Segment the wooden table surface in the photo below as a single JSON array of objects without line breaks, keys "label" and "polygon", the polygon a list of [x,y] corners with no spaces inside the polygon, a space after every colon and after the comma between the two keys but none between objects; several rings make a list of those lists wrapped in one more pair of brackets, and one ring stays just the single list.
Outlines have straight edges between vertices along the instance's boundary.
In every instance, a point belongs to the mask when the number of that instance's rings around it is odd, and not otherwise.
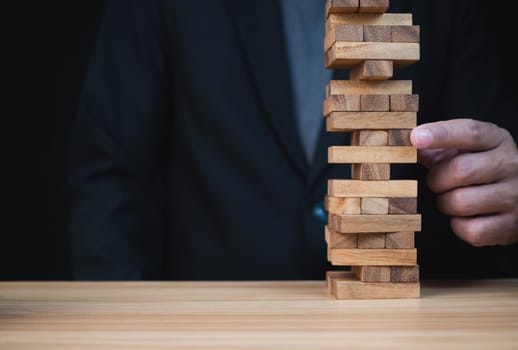
[{"label": "wooden table surface", "polygon": [[470,349],[518,349],[518,279],[501,280],[455,281],[422,281],[422,295],[420,299],[338,301],[328,297],[324,281],[278,282],[10,282],[0,283],[0,349],[253,349]]}]

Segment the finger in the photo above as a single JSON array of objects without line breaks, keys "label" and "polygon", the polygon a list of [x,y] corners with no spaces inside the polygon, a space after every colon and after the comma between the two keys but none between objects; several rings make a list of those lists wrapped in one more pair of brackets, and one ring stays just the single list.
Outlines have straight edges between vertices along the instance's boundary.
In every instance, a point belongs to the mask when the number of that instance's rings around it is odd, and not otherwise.
[{"label": "finger", "polygon": [[458,154],[459,154],[458,150],[454,149],[433,149],[429,150],[418,150],[418,163],[424,166],[429,169],[436,165],[438,163],[445,160],[453,157]]},{"label": "finger", "polygon": [[503,140],[505,136],[503,130],[494,124],[470,119],[451,119],[453,120],[435,122],[421,125],[413,129],[411,135],[411,141],[414,146],[419,149],[452,148],[468,151],[481,151],[493,149],[499,145]]},{"label": "finger", "polygon": [[451,226],[456,235],[463,240],[472,245],[478,247],[486,246],[505,245],[516,243],[518,235],[516,232],[516,225],[514,216],[510,214],[495,215],[472,217],[454,217],[451,221]]},{"label": "finger", "polygon": [[462,217],[493,214],[510,211],[515,207],[515,198],[509,195],[507,186],[503,184],[489,184],[491,185],[473,186],[462,188],[458,188],[452,191],[443,194],[437,197],[437,205],[439,210],[445,214],[452,216],[457,216]]},{"label": "finger", "polygon": [[447,159],[437,164],[429,170],[427,178],[428,185],[431,190],[438,193],[446,192],[458,187],[473,185],[492,183],[501,180],[507,176],[509,169],[504,166],[506,162],[502,159],[502,154],[497,150],[491,150],[493,151],[474,153],[462,153],[457,155],[450,159]]}]

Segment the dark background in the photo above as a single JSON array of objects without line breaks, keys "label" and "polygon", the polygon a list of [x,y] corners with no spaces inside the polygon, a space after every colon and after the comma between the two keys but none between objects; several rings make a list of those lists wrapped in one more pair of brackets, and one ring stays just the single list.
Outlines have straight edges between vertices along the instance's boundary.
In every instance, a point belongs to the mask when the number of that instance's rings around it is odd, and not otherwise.
[{"label": "dark background", "polygon": [[[65,159],[67,150],[68,134],[74,115],[83,77],[95,40],[96,31],[106,0],[69,0],[67,1],[23,2],[13,5],[2,5],[3,25],[2,57],[8,62],[2,65],[4,90],[2,108],[2,135],[3,145],[1,193],[2,215],[0,230],[0,280],[62,280],[70,278],[65,231],[67,210],[66,195],[63,185],[65,176]],[[517,67],[512,63],[517,59],[511,52],[516,41],[513,26],[514,14],[511,10],[495,12],[488,8],[487,18],[508,86],[514,96],[518,97],[518,85],[514,83],[518,77]],[[498,9],[508,8],[503,3],[499,3]]]}]

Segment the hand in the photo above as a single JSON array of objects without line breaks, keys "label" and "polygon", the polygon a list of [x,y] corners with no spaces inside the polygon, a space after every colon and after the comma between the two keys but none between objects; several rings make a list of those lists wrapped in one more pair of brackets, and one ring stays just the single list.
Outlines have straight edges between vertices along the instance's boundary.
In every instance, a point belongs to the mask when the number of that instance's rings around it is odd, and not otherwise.
[{"label": "hand", "polygon": [[455,119],[420,125],[411,132],[411,142],[419,151],[418,161],[429,169],[427,180],[429,188],[438,195],[437,201],[439,210],[451,217],[451,227],[457,236],[474,246],[506,245],[518,242],[518,150],[515,142],[509,132],[491,123],[477,121],[470,119]]}]

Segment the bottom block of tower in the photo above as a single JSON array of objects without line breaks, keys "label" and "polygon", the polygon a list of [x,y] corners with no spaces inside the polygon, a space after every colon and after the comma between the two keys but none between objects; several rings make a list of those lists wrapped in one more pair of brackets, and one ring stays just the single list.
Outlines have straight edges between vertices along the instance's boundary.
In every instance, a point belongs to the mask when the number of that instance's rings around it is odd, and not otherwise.
[{"label": "bottom block of tower", "polygon": [[327,277],[328,289],[330,293],[337,299],[414,299],[420,297],[420,283],[381,283],[361,282],[352,272],[346,271],[328,271]]}]

